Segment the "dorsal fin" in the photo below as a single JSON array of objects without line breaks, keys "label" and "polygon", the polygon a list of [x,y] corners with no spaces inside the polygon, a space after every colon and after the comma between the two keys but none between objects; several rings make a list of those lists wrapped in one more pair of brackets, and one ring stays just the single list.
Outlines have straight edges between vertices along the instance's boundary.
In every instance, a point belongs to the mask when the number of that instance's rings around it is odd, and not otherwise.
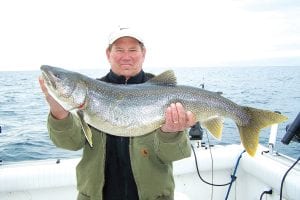
[{"label": "dorsal fin", "polygon": [[168,70],[164,72],[147,81],[146,83],[154,84],[159,85],[175,85],[177,84],[177,80],[173,71],[174,70]]}]

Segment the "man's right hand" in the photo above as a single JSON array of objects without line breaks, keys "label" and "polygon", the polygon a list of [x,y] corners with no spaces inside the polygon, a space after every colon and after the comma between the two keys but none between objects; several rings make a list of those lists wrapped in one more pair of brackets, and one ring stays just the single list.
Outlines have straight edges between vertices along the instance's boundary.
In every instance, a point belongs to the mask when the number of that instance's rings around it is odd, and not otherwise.
[{"label": "man's right hand", "polygon": [[66,118],[69,114],[69,112],[64,109],[51,95],[50,96],[44,82],[44,80],[40,75],[39,79],[39,83],[42,91],[45,95],[46,100],[48,103],[50,107],[50,111],[53,117],[60,120]]}]

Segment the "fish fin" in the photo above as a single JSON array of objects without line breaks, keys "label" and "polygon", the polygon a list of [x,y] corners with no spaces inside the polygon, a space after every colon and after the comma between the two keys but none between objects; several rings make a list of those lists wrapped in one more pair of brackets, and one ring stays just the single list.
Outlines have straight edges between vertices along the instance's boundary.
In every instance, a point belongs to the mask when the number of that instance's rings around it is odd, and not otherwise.
[{"label": "fish fin", "polygon": [[175,71],[169,70],[166,71],[154,77],[146,82],[147,83],[158,85],[175,85],[177,84],[177,80],[175,75],[174,72]]},{"label": "fish fin", "polygon": [[203,126],[204,127],[217,139],[220,140],[222,136],[223,126],[224,119],[221,117],[214,117],[216,118],[212,118],[201,123]]},{"label": "fish fin", "polygon": [[270,126],[270,125],[280,123],[286,121],[288,118],[285,116],[271,111],[252,108],[250,107],[243,107],[244,109],[250,117],[251,119],[249,124],[245,126],[241,126],[237,125],[240,134],[241,140],[242,143],[245,149],[250,156],[254,156],[256,152],[258,146],[259,140],[259,133],[261,129]]},{"label": "fish fin", "polygon": [[91,148],[92,146],[93,148],[92,137],[92,133],[90,128],[86,122],[84,120],[83,116],[83,112],[79,110],[76,112],[75,112],[79,119],[82,129],[87,140]]}]

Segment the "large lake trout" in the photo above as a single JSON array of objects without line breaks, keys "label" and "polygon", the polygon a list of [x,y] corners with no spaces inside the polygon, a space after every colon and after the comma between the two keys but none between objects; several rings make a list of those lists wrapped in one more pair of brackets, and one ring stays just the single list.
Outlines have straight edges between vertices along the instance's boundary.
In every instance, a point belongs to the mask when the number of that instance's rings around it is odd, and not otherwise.
[{"label": "large lake trout", "polygon": [[197,120],[217,139],[221,139],[224,118],[231,118],[236,124],[238,128],[243,146],[250,155],[254,157],[259,141],[259,133],[262,128],[287,120],[287,117],[271,111],[258,109],[239,105],[233,102],[217,93],[194,87],[181,85],[177,85],[173,71],[167,71],[142,84],[126,85],[111,84],[90,78],[82,74],[59,68],[43,65],[41,68],[43,78],[50,95],[67,110],[74,111],[81,120],[82,127],[89,143],[92,147],[92,136],[88,124],[104,132],[115,135],[128,137],[139,136],[147,134],[160,127],[164,122],[164,118],[165,109],[172,103],[181,102],[185,108],[195,114]]}]

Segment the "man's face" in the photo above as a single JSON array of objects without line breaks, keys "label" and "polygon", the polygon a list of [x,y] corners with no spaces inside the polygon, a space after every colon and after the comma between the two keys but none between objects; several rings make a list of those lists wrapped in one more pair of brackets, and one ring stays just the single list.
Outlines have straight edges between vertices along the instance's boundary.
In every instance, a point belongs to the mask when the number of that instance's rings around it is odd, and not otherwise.
[{"label": "man's face", "polygon": [[144,62],[145,57],[146,49],[141,47],[140,43],[135,39],[131,37],[122,37],[117,40],[112,44],[111,49],[107,49],[106,52],[108,60],[111,66],[112,71],[118,75],[121,76],[121,75],[126,77],[126,79],[136,75],[141,71],[143,62]]}]

